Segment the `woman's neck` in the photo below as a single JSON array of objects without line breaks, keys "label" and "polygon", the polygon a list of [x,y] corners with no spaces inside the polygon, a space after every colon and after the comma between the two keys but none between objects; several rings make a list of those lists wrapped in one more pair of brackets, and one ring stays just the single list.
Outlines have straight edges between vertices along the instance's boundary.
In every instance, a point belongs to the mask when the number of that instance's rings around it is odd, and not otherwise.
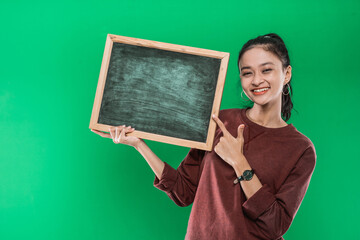
[{"label": "woman's neck", "polygon": [[246,114],[249,119],[254,122],[262,126],[270,128],[276,128],[283,127],[288,125],[281,117],[281,106],[274,105],[272,106],[262,106],[255,104],[254,104],[253,108],[250,109],[246,111]]}]

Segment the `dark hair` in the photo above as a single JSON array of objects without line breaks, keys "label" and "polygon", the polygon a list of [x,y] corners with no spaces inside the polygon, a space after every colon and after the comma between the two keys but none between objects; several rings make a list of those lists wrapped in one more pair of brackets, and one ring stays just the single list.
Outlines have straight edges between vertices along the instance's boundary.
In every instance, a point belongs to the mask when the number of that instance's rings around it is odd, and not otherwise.
[{"label": "dark hair", "polygon": [[[278,34],[272,33],[267,34],[256,37],[258,38],[251,39],[245,43],[239,53],[238,60],[238,67],[240,73],[240,68],[239,64],[242,56],[246,51],[251,49],[257,45],[263,45],[264,50],[269,51],[275,54],[280,59],[282,63],[283,69],[287,68],[290,64],[290,61],[287,49],[284,42]],[[282,100],[281,113],[284,120],[287,121],[291,118],[291,111],[293,107],[293,103],[292,102],[291,97],[293,93],[291,85],[291,78],[288,83],[283,88]]]}]

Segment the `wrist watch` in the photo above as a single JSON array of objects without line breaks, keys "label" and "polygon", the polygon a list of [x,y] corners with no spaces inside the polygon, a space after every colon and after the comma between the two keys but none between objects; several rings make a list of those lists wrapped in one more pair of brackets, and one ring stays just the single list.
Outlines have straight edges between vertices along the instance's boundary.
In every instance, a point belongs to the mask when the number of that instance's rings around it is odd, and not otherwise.
[{"label": "wrist watch", "polygon": [[245,180],[243,181],[248,181],[252,179],[254,174],[254,170],[245,170],[242,175],[238,177],[234,180],[234,184],[237,184],[239,182]]}]

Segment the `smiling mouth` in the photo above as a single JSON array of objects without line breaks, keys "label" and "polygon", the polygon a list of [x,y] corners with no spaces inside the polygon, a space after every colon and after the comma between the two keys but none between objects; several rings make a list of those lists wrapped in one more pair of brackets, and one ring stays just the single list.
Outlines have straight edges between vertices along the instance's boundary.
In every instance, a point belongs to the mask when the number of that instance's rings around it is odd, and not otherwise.
[{"label": "smiling mouth", "polygon": [[260,95],[265,93],[271,88],[260,88],[262,89],[257,89],[251,91],[256,95]]}]

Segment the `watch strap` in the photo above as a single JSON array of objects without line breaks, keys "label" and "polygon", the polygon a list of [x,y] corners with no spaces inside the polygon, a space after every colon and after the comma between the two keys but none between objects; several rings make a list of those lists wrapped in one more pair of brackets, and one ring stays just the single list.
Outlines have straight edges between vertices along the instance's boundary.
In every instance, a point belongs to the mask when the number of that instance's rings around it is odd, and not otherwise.
[{"label": "watch strap", "polygon": [[243,176],[241,175],[234,180],[234,184],[236,184],[243,180],[244,180]]}]

